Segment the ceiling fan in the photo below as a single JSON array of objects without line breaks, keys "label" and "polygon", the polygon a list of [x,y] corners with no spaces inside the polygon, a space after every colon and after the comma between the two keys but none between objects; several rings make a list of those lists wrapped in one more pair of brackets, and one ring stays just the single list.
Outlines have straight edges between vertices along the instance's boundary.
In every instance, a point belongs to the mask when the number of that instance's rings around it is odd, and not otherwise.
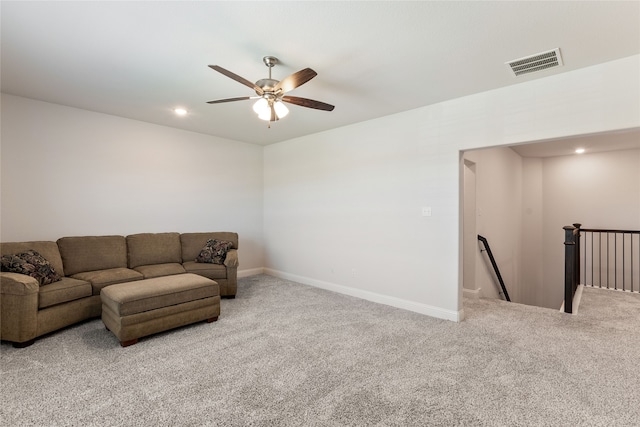
[{"label": "ceiling fan", "polygon": [[257,96],[248,96],[208,101],[209,104],[221,103],[253,99],[258,99],[253,108],[259,118],[270,123],[284,117],[288,114],[288,108],[282,103],[289,103],[304,107],[327,111],[332,111],[334,106],[326,103],[310,99],[286,95],[285,94],[314,78],[317,74],[314,70],[307,68],[292,74],[280,81],[271,78],[271,69],[280,61],[272,56],[264,56],[263,61],[269,69],[269,77],[253,83],[217,65],[208,65],[214,70],[254,90]]}]

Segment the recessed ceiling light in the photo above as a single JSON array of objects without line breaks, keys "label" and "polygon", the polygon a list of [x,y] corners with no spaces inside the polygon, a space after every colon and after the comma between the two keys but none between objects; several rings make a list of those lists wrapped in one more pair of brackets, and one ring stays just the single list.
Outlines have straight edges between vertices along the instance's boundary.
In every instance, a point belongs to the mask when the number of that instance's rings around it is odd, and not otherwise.
[{"label": "recessed ceiling light", "polygon": [[174,110],[175,114],[180,115],[178,116],[183,116],[187,114],[187,110],[186,110],[182,108],[175,108]]},{"label": "recessed ceiling light", "polygon": [[583,148],[577,148],[575,151],[575,153],[579,154],[583,154],[585,151],[585,149]]}]

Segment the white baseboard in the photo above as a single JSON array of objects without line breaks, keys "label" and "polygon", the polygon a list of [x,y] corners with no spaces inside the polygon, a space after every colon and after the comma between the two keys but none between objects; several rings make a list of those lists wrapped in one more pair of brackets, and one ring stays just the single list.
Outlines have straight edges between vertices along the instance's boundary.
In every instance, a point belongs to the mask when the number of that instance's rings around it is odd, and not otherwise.
[{"label": "white baseboard", "polygon": [[264,274],[331,291],[359,298],[370,301],[395,307],[441,319],[459,322],[464,319],[464,310],[454,311],[446,310],[441,308],[372,292],[318,280],[292,274],[276,270],[265,268]]},{"label": "white baseboard", "polygon": [[239,278],[247,277],[255,275],[264,274],[264,268],[252,268],[254,269],[250,269],[238,270],[237,275],[238,279]]},{"label": "white baseboard", "polygon": [[480,288],[473,290],[463,288],[463,296],[464,298],[475,299],[479,299],[481,291]]}]

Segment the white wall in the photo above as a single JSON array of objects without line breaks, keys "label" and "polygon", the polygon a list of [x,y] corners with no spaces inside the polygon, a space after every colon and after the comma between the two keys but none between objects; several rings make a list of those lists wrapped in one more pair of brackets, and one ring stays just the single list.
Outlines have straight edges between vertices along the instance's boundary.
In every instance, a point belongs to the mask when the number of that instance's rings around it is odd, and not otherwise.
[{"label": "white wall", "polygon": [[[640,123],[639,55],[628,58],[512,86],[269,146],[265,148],[265,188],[264,213],[266,264],[270,272],[311,284],[456,321],[463,317],[459,265],[459,230],[460,150],[638,127]],[[422,217],[420,206],[432,206],[433,217]]]},{"label": "white wall", "polygon": [[[523,191],[522,230],[522,266],[520,280],[522,303],[532,305],[560,309],[555,298],[557,294],[553,292],[554,298],[549,298],[549,289],[555,285],[545,286],[543,271],[543,262],[544,250],[542,233],[544,229],[543,214],[545,207],[543,196],[543,158],[523,158]],[[554,244],[558,244],[559,240],[554,240]]]},{"label": "white wall", "polygon": [[144,232],[235,231],[239,233],[241,270],[263,268],[262,225],[262,182],[263,152],[262,147],[93,112],[2,94],[1,161],[1,241],[54,240],[62,236],[79,235],[130,234]]},{"label": "white wall", "polygon": [[[415,111],[265,147],[265,229],[266,263],[271,273],[280,273],[293,279],[375,300],[380,296],[385,302],[393,298],[396,305],[449,318],[457,314],[425,301],[448,301],[443,306],[455,307],[457,295],[447,293],[446,283],[457,280],[456,264],[446,262],[450,254],[457,254],[457,231],[443,238],[432,238],[441,230],[457,226],[457,151],[440,155],[438,145],[425,138],[414,138],[421,114]],[[433,217],[421,217],[421,206],[432,206]],[[432,274],[445,279],[439,285],[423,280]],[[447,189],[436,183],[443,176],[449,176]]]},{"label": "white wall", "polygon": [[563,300],[564,266],[564,233],[563,226],[579,223],[585,228],[617,229],[624,230],[640,230],[640,150],[628,150],[547,158],[543,159],[543,228],[540,234],[543,240],[544,292],[540,297],[543,306],[559,308]]},{"label": "white wall", "polygon": [[481,289],[478,284],[476,271],[478,262],[479,245],[477,227],[477,203],[476,194],[477,190],[476,167],[476,163],[465,158],[463,162],[462,178],[463,192],[461,199],[463,214],[461,218],[462,222],[462,236],[460,244],[463,248],[462,255],[462,260],[463,296],[475,299],[479,298]]},{"label": "white wall", "polygon": [[[520,283],[522,226],[522,158],[507,146],[466,152],[464,158],[476,162],[476,232],[487,239],[512,302],[522,302]],[[480,252],[484,247],[476,241],[474,245],[476,260],[476,284],[482,297],[503,299],[498,281],[486,252]]]}]

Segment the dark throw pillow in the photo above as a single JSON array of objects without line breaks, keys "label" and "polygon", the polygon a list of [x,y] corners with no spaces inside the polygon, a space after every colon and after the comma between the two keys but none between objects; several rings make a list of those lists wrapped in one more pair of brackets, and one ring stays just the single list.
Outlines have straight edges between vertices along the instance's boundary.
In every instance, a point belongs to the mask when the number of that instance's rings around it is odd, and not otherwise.
[{"label": "dark throw pillow", "polygon": [[55,270],[47,260],[34,250],[28,250],[22,253],[6,255],[2,256],[0,260],[1,271],[23,274],[30,276],[38,280],[40,286],[46,285],[60,280],[61,278],[55,271]]},{"label": "dark throw pillow", "polygon": [[226,257],[227,252],[233,247],[233,243],[228,241],[213,239],[209,239],[203,248],[198,256],[195,260],[197,262],[204,263],[223,264]]}]

